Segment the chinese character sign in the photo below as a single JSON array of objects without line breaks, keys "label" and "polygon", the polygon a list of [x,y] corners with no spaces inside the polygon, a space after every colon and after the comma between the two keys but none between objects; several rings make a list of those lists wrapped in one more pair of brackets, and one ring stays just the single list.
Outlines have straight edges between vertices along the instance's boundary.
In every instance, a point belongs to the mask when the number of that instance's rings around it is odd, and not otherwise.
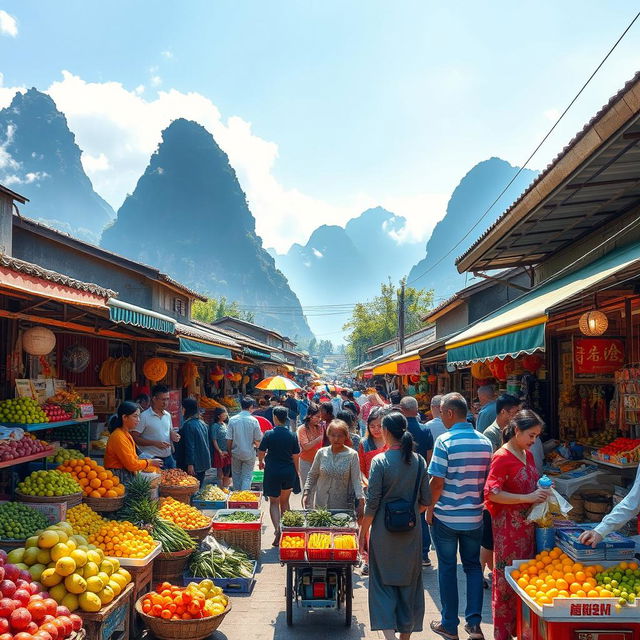
[{"label": "chinese character sign", "polygon": [[578,377],[603,376],[607,377],[611,376],[624,365],[625,357],[625,349],[624,340],[617,338],[586,338],[576,337],[573,341],[573,356],[574,376]]}]

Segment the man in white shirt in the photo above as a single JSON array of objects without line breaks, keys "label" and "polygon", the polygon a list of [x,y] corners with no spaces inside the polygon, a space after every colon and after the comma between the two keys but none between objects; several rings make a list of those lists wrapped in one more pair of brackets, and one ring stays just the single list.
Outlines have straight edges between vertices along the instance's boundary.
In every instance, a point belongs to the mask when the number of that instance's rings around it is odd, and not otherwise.
[{"label": "man in white shirt", "polygon": [[255,400],[249,396],[241,398],[241,404],[242,412],[230,418],[227,430],[227,450],[231,457],[233,489],[239,491],[251,489],[251,480],[256,460],[256,449],[262,438],[262,433],[257,419],[251,415],[250,410],[255,404]]},{"label": "man in white shirt", "polygon": [[134,441],[141,452],[141,458],[162,458],[164,469],[171,469],[177,467],[173,453],[173,444],[181,439],[178,431],[173,428],[171,415],[166,409],[169,402],[169,390],[167,386],[158,384],[153,387],[150,407],[141,413],[139,423],[131,432]]},{"label": "man in white shirt", "polygon": [[437,437],[447,432],[447,430],[441,418],[441,406],[442,395],[434,395],[431,400],[431,404],[430,406],[433,418],[424,425],[431,431],[434,443]]}]

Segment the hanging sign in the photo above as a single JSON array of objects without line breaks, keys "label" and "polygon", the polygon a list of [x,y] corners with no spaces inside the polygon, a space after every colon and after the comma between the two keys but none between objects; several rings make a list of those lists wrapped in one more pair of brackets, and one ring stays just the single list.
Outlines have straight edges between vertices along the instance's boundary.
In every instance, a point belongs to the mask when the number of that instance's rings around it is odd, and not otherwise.
[{"label": "hanging sign", "polygon": [[613,381],[615,372],[624,365],[625,357],[625,347],[624,340],[620,338],[586,337],[573,337],[573,365],[574,381],[600,381],[604,382]]},{"label": "hanging sign", "polygon": [[182,390],[169,390],[169,402],[166,410],[171,414],[172,424],[173,428],[178,429],[181,427],[182,419]]}]

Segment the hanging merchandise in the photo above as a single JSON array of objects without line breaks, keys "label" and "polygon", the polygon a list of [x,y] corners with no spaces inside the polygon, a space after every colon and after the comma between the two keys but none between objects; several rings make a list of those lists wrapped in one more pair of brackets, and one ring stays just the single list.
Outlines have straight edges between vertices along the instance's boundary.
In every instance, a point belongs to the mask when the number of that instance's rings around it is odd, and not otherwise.
[{"label": "hanging merchandise", "polygon": [[471,369],[471,375],[476,379],[486,379],[492,377],[492,373],[489,367],[483,362],[477,362],[472,364]]},{"label": "hanging merchandise", "polygon": [[192,362],[187,362],[182,365],[182,369],[183,387],[186,388],[193,386],[198,378],[199,377],[197,365]]},{"label": "hanging merchandise", "polygon": [[27,329],[22,336],[22,344],[23,348],[29,355],[38,356],[48,355],[54,349],[56,342],[56,335],[49,329],[42,326],[38,326]]},{"label": "hanging merchandise", "polygon": [[106,386],[117,386],[121,387],[130,385],[136,379],[135,368],[135,363],[131,357],[114,358],[110,357],[105,360],[100,367],[99,378],[102,384]]},{"label": "hanging merchandise", "polygon": [[495,359],[488,365],[492,375],[496,380],[500,381],[504,381],[507,379],[506,360]]},{"label": "hanging merchandise", "polygon": [[243,377],[242,375],[242,384],[246,384],[245,385],[250,381],[250,377],[248,375],[244,375]]},{"label": "hanging merchandise", "polygon": [[531,354],[526,356],[522,359],[522,363],[525,370],[531,373],[535,373],[541,368],[543,363],[543,359],[540,355],[536,354]]},{"label": "hanging merchandise", "polygon": [[62,358],[62,366],[68,371],[72,373],[81,373],[85,371],[89,365],[91,357],[89,350],[85,347],[79,344],[75,344],[68,347],[64,352]]},{"label": "hanging merchandise", "polygon": [[168,367],[166,361],[160,358],[155,357],[146,361],[143,366],[143,372],[146,378],[153,382],[157,382],[163,379],[167,375]]},{"label": "hanging merchandise", "polygon": [[579,320],[579,328],[582,333],[587,336],[599,336],[605,333],[608,327],[608,318],[604,313],[598,310],[594,310],[584,313]]}]

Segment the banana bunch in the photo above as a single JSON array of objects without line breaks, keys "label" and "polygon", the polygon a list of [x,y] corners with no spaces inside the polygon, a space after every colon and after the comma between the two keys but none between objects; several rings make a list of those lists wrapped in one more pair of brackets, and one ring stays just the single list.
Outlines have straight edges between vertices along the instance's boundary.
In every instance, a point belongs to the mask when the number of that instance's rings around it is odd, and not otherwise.
[{"label": "banana bunch", "polygon": [[322,533],[313,533],[309,536],[308,545],[307,545],[309,549],[329,549],[331,545],[331,538],[330,534]]},{"label": "banana bunch", "polygon": [[354,535],[334,535],[334,548],[337,549],[349,550],[353,550],[357,549],[356,540]]}]

